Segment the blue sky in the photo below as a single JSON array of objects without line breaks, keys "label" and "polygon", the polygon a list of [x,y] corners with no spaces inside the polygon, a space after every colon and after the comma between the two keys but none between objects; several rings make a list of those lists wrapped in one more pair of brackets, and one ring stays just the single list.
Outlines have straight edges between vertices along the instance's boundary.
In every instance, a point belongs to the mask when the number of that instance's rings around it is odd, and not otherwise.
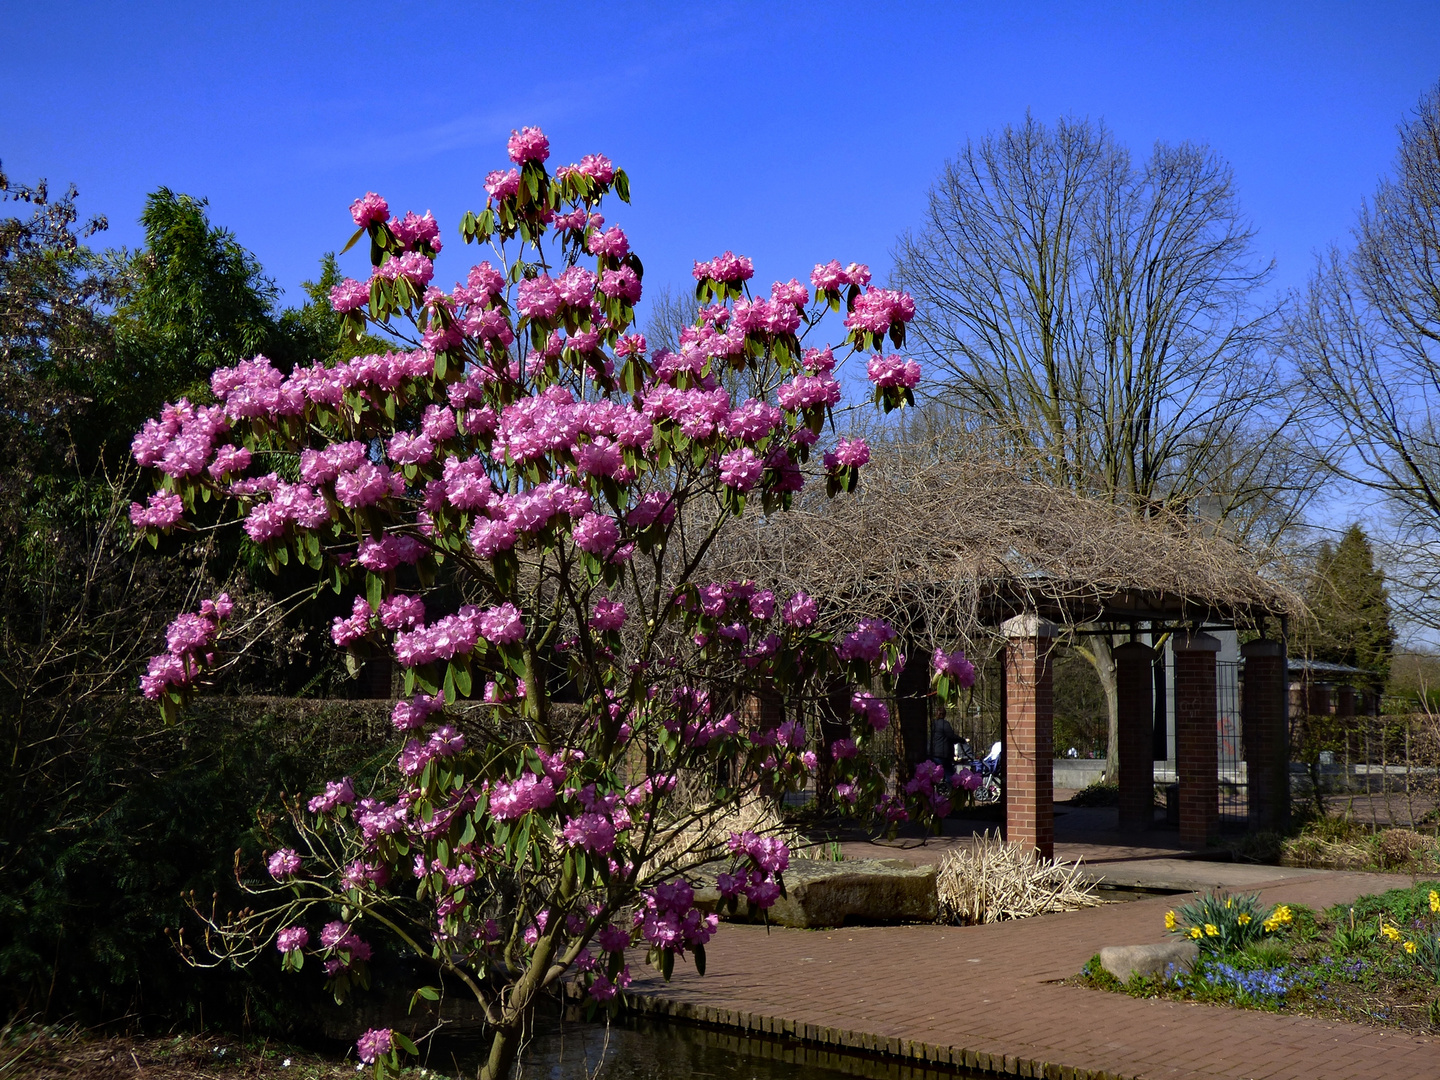
[{"label": "blue sky", "polygon": [[396,209],[434,210],[451,242],[439,268],[442,282],[460,276],[464,255],[452,229],[463,210],[483,204],[482,175],[504,161],[503,137],[516,125],[539,124],[551,135],[555,163],[605,151],[630,172],[636,204],[610,215],[627,228],[647,267],[647,286],[685,282],[691,262],[729,248],[754,256],[760,278],[802,276],[816,260],[869,261],[883,277],[896,233],[918,220],[927,183],[963,141],[1033,112],[1047,122],[1065,113],[1103,119],[1140,154],[1156,139],[1207,141],[1233,163],[1243,204],[1260,231],[1261,252],[1277,259],[1277,287],[1301,285],[1315,249],[1341,238],[1394,152],[1396,122],[1440,76],[1440,5],[1429,3],[873,4],[819,3],[400,5],[392,4],[76,4],[59,17],[45,6],[1,1],[7,61],[0,68],[0,158],[14,179],[78,183],[84,209],[110,215],[110,243],[136,244],[143,195],[160,185],[210,198],[213,220],[232,228],[292,298],[320,255],[348,237],[347,203],[368,188],[385,194]]}]

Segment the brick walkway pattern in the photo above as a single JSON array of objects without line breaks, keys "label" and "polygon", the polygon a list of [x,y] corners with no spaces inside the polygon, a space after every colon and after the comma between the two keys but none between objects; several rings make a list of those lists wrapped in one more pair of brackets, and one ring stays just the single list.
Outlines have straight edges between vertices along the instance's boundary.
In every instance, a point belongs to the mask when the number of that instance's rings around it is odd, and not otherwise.
[{"label": "brick walkway pattern", "polygon": [[[1012,1075],[1061,1078],[1140,1077],[1150,1080],[1205,1078],[1324,1080],[1432,1080],[1440,1076],[1440,1041],[1359,1025],[1199,1004],[1149,1000],[1060,985],[1104,945],[1164,941],[1163,913],[1182,897],[1161,897],[1021,921],[974,927],[917,926],[859,927],[818,932],[726,924],[708,947],[708,975],[679,964],[669,985],[641,963],[628,1000],[635,1010],[781,1035],[819,1046],[865,1050],[920,1062],[935,1062]],[[1410,883],[1409,879],[1383,875],[1317,872],[1261,888],[1264,903],[1302,903],[1317,909]]]}]

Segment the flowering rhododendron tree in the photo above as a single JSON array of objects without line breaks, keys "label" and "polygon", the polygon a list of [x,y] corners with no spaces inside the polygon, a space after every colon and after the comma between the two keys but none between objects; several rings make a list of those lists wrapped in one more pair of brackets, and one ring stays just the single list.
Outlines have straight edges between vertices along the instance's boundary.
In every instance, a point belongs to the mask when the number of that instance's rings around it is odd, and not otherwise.
[{"label": "flowering rhododendron tree", "polygon": [[[598,154],[549,172],[547,138],[530,127],[509,139],[511,166],[485,178],[486,208],[460,222],[462,240],[490,249],[448,292],[435,283],[440,227],[430,215],[397,215],[373,192],[354,202],[355,242],[369,239],[371,277],[338,284],[331,297],[350,334],[390,334],[395,351],[279,372],[262,356],[213,373],[213,405],[171,404],[134,439],[134,457],[158,475],[158,493],[131,514],[138,530],[240,527],[273,566],[299,562],[353,604],[333,625],[334,644],[360,657],[387,649],[403,672],[394,764],[366,791],[346,776],[295,804],[292,839],[268,857],[267,905],[210,925],[212,946],[244,959],[274,946],[288,970],[316,960],[336,998],[367,981],[373,941],[410,949],[435,975],[415,992],[424,999],[463,985],[496,1032],[484,1076],[508,1075],[524,1020],[546,988],[573,977],[597,1003],[611,1001],[630,979],[627,951],[642,945],[668,978],[676,957],[691,956],[700,970],[718,916],[700,909],[685,871],[704,859],[729,856],[718,889],[763,911],[783,893],[789,852],[777,839],[741,831],[711,847],[685,839],[748,790],[797,790],[825,769],[842,807],[924,818],[945,811],[944,776],[928,771],[892,791],[859,751],[890,723],[884,697],[904,660],[893,628],[867,619],[836,641],[816,631],[822,598],[775,595],[758,582],[705,580],[706,549],[751,499],[780,512],[807,483],[822,478],[833,496],[852,489],[870,451],[861,439],[828,440],[843,358],[858,355],[885,410],[911,402],[919,366],[883,350],[901,343],[914,306],[906,295],[870,286],[868,268],[833,262],[759,292],[750,260],[728,252],[693,267],[702,309],[675,352],[651,352],[631,329],[644,271],[623,230],[600,215],[605,196],[629,200],[626,175]],[[178,619],[141,685],[172,716],[220,651],[230,602],[223,596]],[[839,677],[856,686],[850,736],[824,744],[806,733],[806,706]],[[401,1032],[368,1030],[358,1053],[382,1075],[413,1045]],[[839,347],[807,344],[810,332],[844,320]],[[735,401],[720,376],[729,370],[757,396]],[[962,669],[948,658],[937,678],[950,686]],[[785,703],[775,716],[753,706],[763,698]]]}]

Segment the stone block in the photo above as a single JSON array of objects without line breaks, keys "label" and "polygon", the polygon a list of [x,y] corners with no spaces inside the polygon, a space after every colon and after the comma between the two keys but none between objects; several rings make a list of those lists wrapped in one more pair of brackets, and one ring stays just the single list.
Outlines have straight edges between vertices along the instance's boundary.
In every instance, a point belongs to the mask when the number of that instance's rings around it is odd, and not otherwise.
[{"label": "stone block", "polygon": [[1128,981],[1133,974],[1148,976],[1164,975],[1169,965],[1174,965],[1176,970],[1192,967],[1198,958],[1198,945],[1187,939],[1158,944],[1104,947],[1100,952],[1101,966],[1120,981]]},{"label": "stone block", "polygon": [[[849,924],[913,922],[934,922],[940,917],[935,866],[914,866],[903,860],[859,860],[836,862],[796,859],[783,874],[787,895],[778,899],[768,913],[769,923],[796,928],[836,927]],[[695,886],[697,904],[708,910],[719,910],[724,918],[740,921],[762,921],[762,912],[752,909],[741,895],[733,912],[721,906],[715,877],[728,868],[728,862],[707,863],[688,876]]]}]

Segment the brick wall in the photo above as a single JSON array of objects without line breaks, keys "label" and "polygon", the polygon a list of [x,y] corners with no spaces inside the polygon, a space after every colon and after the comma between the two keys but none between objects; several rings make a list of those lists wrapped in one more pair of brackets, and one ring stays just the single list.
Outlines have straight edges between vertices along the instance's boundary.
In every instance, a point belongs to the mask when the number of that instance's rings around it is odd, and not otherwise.
[{"label": "brick wall", "polygon": [[1218,829],[1218,753],[1217,702],[1215,661],[1220,642],[1208,634],[1175,637],[1173,647],[1175,658],[1175,697],[1177,756],[1180,808],[1180,843],[1187,847],[1204,847]]},{"label": "brick wall", "polygon": [[1005,652],[1005,719],[1004,730],[1005,782],[1005,836],[1008,841],[1039,852],[1044,858],[1054,858],[1053,801],[1053,686],[1051,666],[1051,650],[1055,627],[1030,615],[1009,620],[1003,628],[1008,640]]},{"label": "brick wall", "polygon": [[1122,831],[1142,831],[1151,827],[1154,816],[1153,766],[1154,684],[1152,666],[1155,650],[1141,642],[1129,642],[1113,648],[1116,666],[1119,743],[1119,825]]}]

